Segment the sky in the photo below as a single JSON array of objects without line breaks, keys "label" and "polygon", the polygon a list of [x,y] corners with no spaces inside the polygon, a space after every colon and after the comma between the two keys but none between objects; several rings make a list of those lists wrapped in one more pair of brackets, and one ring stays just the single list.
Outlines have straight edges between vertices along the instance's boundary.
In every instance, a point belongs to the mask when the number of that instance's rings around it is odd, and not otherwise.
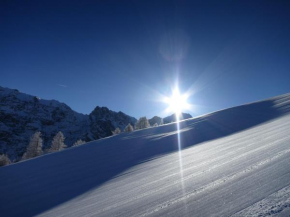
[{"label": "sky", "polygon": [[88,114],[97,106],[105,106],[114,111],[120,111],[135,117],[146,116],[150,118],[155,115],[166,116],[165,110],[167,106],[161,99],[165,96],[170,96],[174,87],[178,85],[181,93],[192,93],[187,100],[192,106],[188,113],[195,116],[290,92],[290,1],[285,0],[269,1],[241,1],[237,0],[211,1],[169,1],[120,1],[72,1],[25,1],[3,0],[0,3],[0,86],[16,89],[27,94],[35,95],[43,99],[55,99],[68,105],[77,112]]}]

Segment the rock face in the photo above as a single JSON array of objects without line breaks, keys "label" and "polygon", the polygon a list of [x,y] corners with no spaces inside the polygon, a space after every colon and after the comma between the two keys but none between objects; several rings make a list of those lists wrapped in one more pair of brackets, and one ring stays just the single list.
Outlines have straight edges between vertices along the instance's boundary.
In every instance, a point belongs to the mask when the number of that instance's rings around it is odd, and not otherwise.
[{"label": "rock face", "polygon": [[90,141],[112,135],[112,131],[117,127],[123,130],[128,123],[134,124],[136,123],[136,119],[121,112],[115,112],[103,107],[96,107],[94,111],[89,115],[85,115],[75,112],[68,106],[55,100],[42,100],[37,97],[21,93],[17,90],[0,87],[0,154],[7,153],[11,159],[18,160],[24,153],[31,137],[36,131],[41,131],[44,144],[44,149],[50,146],[52,138],[58,131],[62,131],[66,138],[65,143],[70,146],[79,139]]},{"label": "rock face", "polygon": [[157,116],[154,116],[154,117],[148,120],[151,126],[153,126],[156,122],[159,126],[162,120],[162,118]]},{"label": "rock face", "polygon": [[[164,125],[165,124],[173,122],[176,122],[176,116],[175,114],[171,114],[173,115],[163,118]],[[179,119],[182,120],[192,118],[192,116],[190,114],[186,113],[181,113]]]},{"label": "rock face", "polygon": [[121,129],[122,132],[128,123],[129,123],[134,126],[137,120],[136,119],[125,114],[121,112],[116,112],[112,111],[105,107],[101,107],[97,106],[91,113],[89,116],[90,124],[90,128],[92,135],[96,136],[92,139],[97,139],[105,137],[109,135],[112,135],[112,131],[116,129],[117,127]]}]

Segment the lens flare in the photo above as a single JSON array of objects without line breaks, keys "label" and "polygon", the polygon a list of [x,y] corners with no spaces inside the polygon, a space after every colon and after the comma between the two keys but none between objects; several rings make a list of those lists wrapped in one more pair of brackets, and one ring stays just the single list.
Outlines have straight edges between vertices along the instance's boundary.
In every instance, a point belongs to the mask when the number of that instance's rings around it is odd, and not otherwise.
[{"label": "lens flare", "polygon": [[168,104],[169,106],[167,109],[168,112],[173,112],[177,115],[180,115],[183,110],[186,110],[190,108],[190,106],[187,101],[188,97],[188,95],[186,94],[181,95],[178,88],[176,88],[173,92],[171,97],[166,97],[164,98],[164,102]]}]

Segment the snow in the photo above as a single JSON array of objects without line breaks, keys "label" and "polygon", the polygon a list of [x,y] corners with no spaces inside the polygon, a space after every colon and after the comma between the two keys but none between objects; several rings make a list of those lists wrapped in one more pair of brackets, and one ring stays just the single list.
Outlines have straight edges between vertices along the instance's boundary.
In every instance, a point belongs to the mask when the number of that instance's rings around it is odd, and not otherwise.
[{"label": "snow", "polygon": [[246,216],[252,216],[256,215],[263,216],[271,216],[269,215],[276,216],[289,216],[290,210],[290,186],[286,186],[288,187],[283,188],[277,192],[274,193],[264,199],[249,207],[235,214],[233,217]]},{"label": "snow", "polygon": [[267,100],[225,110],[180,122],[180,134],[182,150],[178,151],[178,135],[176,123],[169,124],[158,127],[126,133],[95,141],[83,145],[8,166],[0,168],[1,185],[0,210],[1,216],[144,216],[279,216],[290,216],[290,116],[289,112],[290,94]]},{"label": "snow", "polygon": [[71,146],[79,139],[90,141],[110,135],[113,130],[117,127],[123,129],[129,122],[133,125],[136,121],[136,119],[121,112],[115,112],[104,107],[102,108],[98,107],[89,115],[84,115],[73,111],[70,107],[63,103],[53,100],[42,100],[35,96],[32,96],[12,89],[0,87],[0,154],[5,153],[12,161],[21,159],[29,143],[30,138],[36,131],[41,131],[45,149],[50,147],[52,138],[57,132],[62,131],[66,137],[65,144]]}]

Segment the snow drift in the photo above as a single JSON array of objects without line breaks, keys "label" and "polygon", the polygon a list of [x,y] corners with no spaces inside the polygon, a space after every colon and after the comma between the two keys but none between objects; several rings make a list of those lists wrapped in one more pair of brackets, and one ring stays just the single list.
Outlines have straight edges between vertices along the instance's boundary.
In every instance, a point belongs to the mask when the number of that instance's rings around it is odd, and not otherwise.
[{"label": "snow drift", "polygon": [[228,109],[180,122],[180,137],[182,152],[178,147],[178,131],[175,123],[118,135],[92,142],[82,146],[51,154],[0,168],[1,185],[0,216],[162,216],[216,216],[277,215],[290,213],[290,97],[290,93],[266,100]]}]

